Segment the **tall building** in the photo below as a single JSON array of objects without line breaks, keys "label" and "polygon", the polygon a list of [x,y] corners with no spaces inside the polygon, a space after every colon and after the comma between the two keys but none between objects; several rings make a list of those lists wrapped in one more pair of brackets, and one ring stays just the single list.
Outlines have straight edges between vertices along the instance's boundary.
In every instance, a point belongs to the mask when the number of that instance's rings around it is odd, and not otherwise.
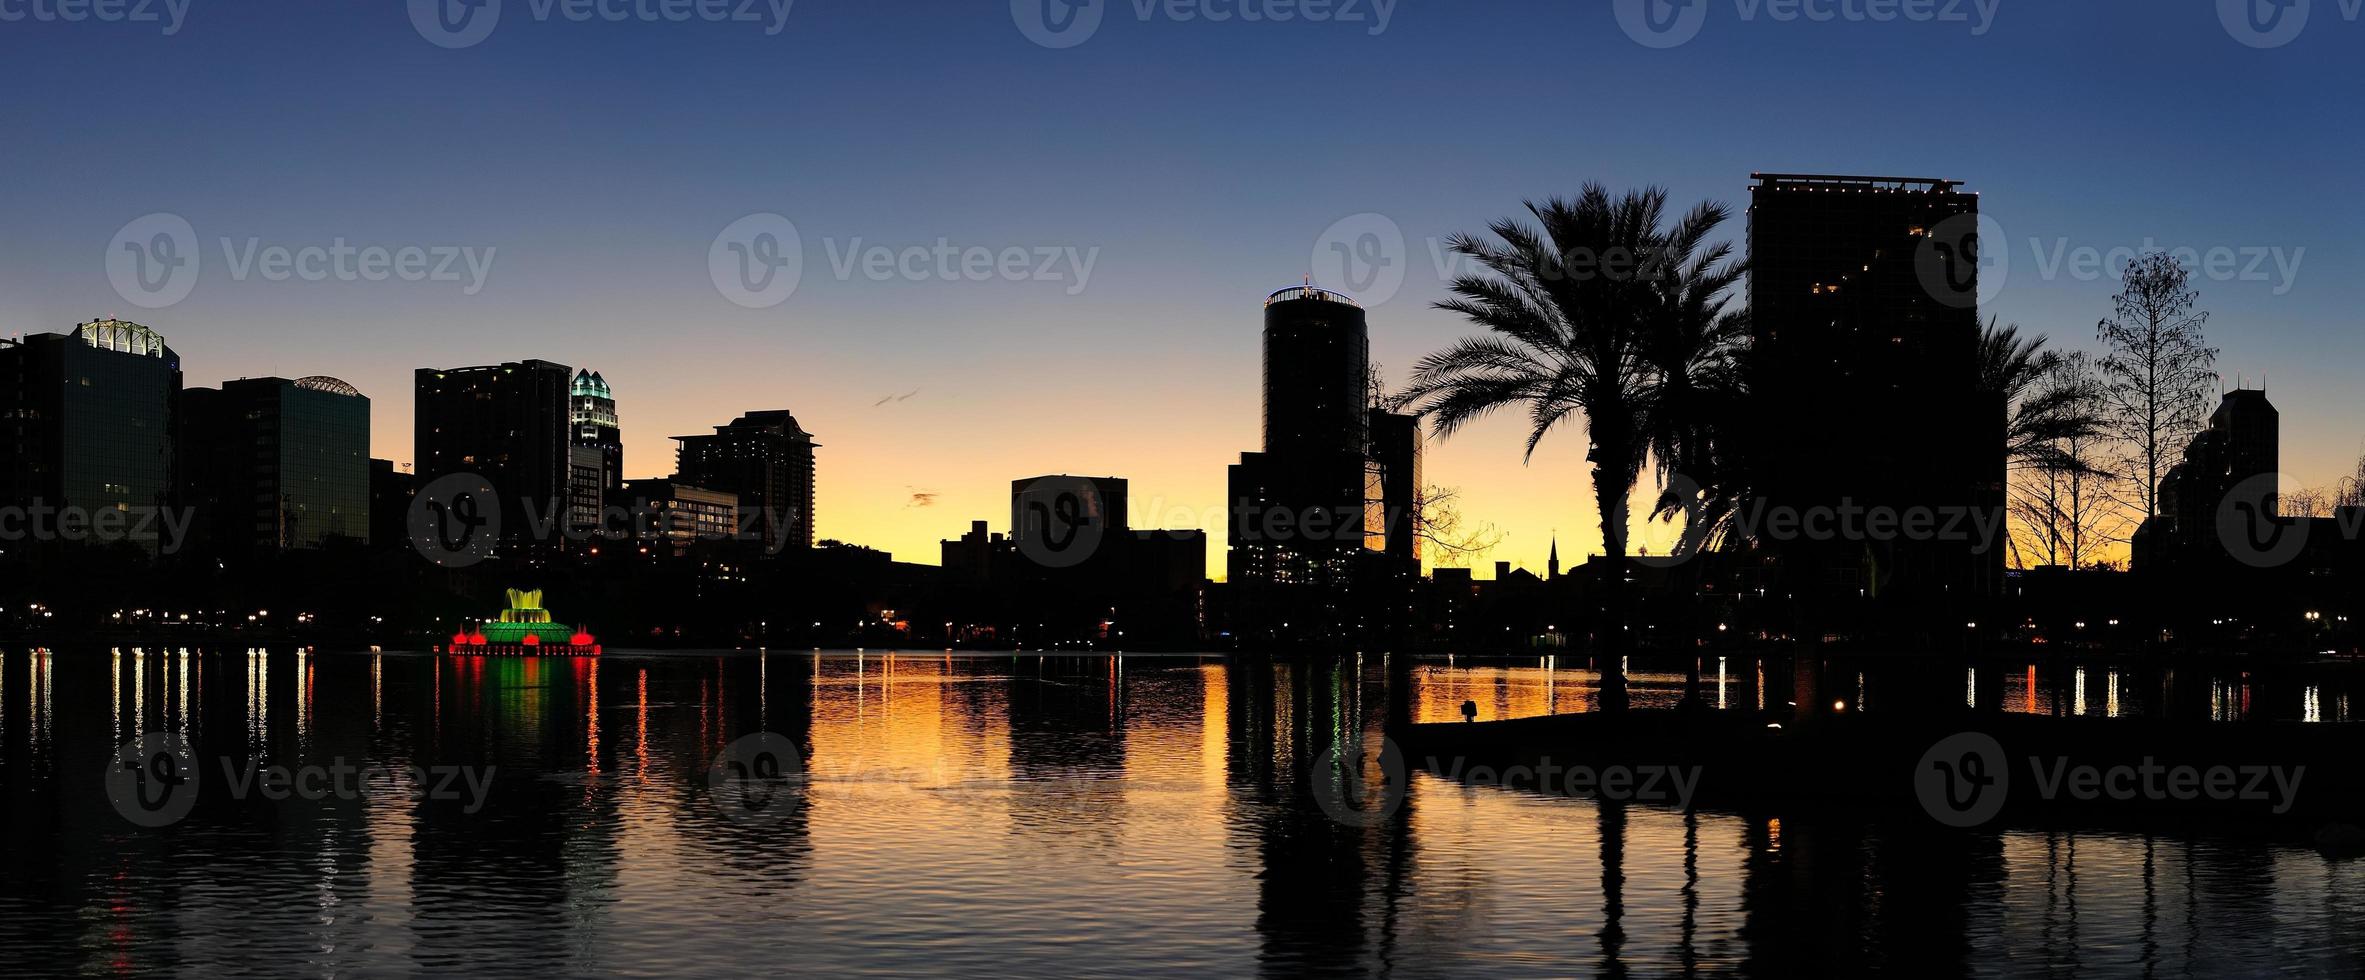
[{"label": "tall building", "polygon": [[810,550],[814,542],[815,451],[819,446],[787,410],[749,412],[709,435],[673,437],[679,442],[676,481],[737,495],[743,515],[752,513],[752,528],[759,531],[763,548],[773,554],[790,547]]},{"label": "tall building", "polygon": [[[1977,198],[1949,179],[1757,174],[1748,220],[1755,386],[1764,409],[1747,422],[1757,433],[1767,503],[1805,513],[1814,508],[1970,508],[2000,514],[2004,504],[2005,408],[2000,397],[1980,392],[1977,355]],[[1965,600],[1997,594],[2002,584],[2003,542],[1967,540],[1912,540],[1776,541],[1789,588],[1802,598],[1881,597]]]},{"label": "tall building", "polygon": [[1423,550],[1418,531],[1422,473],[1423,438],[1418,417],[1373,408],[1369,414],[1373,460],[1381,466],[1381,503],[1387,567],[1400,578],[1416,579],[1421,576]]},{"label": "tall building", "polygon": [[1263,335],[1264,451],[1244,454],[1228,473],[1227,566],[1229,580],[1242,590],[1244,624],[1291,623],[1293,630],[1332,635],[1356,618],[1345,600],[1358,578],[1370,568],[1365,555],[1385,548],[1386,466],[1373,458],[1368,332],[1364,310],[1345,295],[1309,286],[1280,289],[1266,298]]},{"label": "tall building", "polygon": [[196,388],[183,392],[181,427],[183,500],[197,510],[196,525],[213,554],[317,548],[335,538],[366,544],[371,536],[370,401],[351,386],[335,378],[316,376],[293,380],[270,378],[231,380],[218,389]]},{"label": "tall building", "polygon": [[2133,539],[2133,567],[2142,570],[2171,566],[2219,564],[2231,556],[2220,539],[2220,510],[2230,495],[2239,492],[2253,495],[2246,503],[2261,519],[2279,516],[2279,503],[2273,478],[2279,471],[2279,413],[2262,390],[2239,389],[2225,392],[2205,427],[2190,440],[2179,462],[2164,475],[2158,489],[2159,513],[2142,524]]},{"label": "tall building", "polygon": [[[136,508],[157,514],[169,503],[175,481],[174,417],[182,382],[180,358],[155,331],[135,323],[104,318],[79,325],[71,334],[39,334],[0,342],[0,430],[8,436],[0,450],[0,503],[18,506],[72,507],[85,513]],[[135,522],[125,534],[133,543],[155,553],[162,543],[153,522]]]},{"label": "tall building", "polygon": [[408,528],[409,509],[416,490],[414,475],[405,468],[399,468],[390,460],[373,458],[369,461],[370,523],[370,544],[376,549],[385,550],[406,546],[412,531]]},{"label": "tall building", "polygon": [[540,528],[549,527],[554,535],[540,544],[557,547],[556,522],[571,512],[573,467],[570,416],[571,368],[537,359],[484,366],[447,369],[420,368],[415,375],[415,453],[417,486],[424,492],[440,477],[461,473],[480,475],[499,497],[503,508],[502,538],[510,543],[537,540]]},{"label": "tall building", "polygon": [[600,373],[579,369],[571,385],[569,394],[571,455],[570,468],[570,519],[576,527],[599,527],[604,501],[622,485],[620,426],[613,391]]}]

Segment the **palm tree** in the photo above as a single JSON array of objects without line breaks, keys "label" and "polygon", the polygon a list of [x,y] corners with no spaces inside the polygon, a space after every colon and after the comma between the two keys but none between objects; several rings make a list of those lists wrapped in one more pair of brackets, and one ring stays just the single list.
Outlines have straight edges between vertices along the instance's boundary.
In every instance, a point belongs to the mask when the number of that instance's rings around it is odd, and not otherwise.
[{"label": "palm tree", "polygon": [[1576,198],[1526,202],[1534,225],[1509,217],[1489,225],[1495,242],[1458,234],[1448,244],[1491,274],[1459,276],[1449,287],[1456,298],[1437,304],[1489,330],[1492,335],[1465,338],[1420,360],[1400,403],[1429,418],[1440,439],[1505,406],[1525,406],[1529,415],[1528,459],[1551,430],[1575,417],[1585,425],[1593,491],[1611,571],[1603,584],[1607,616],[1599,635],[1602,709],[1621,712],[1628,702],[1623,665],[1628,503],[1652,443],[1652,409],[1666,376],[1654,362],[1653,332],[1680,317],[1674,308],[1693,293],[1685,283],[1706,277],[1724,253],[1722,245],[1702,257],[1701,242],[1729,213],[1720,205],[1704,203],[1664,230],[1666,191],[1654,187],[1614,198],[1599,184],[1587,184]]},{"label": "palm tree", "polygon": [[2000,400],[2006,411],[2006,465],[2015,467],[2044,463],[2057,451],[2054,444],[2064,439],[2089,437],[2099,433],[2102,423],[2092,403],[2092,392],[2075,385],[2050,385],[2042,383],[2058,372],[2064,355],[2043,349],[2048,341],[2044,336],[2019,337],[2019,325],[2002,325],[1993,316],[1981,331],[1978,343],[1980,393],[1992,403]]},{"label": "palm tree", "polygon": [[[2093,383],[2062,354],[2044,349],[2048,339],[2042,336],[2020,337],[2018,324],[2004,325],[1992,315],[1978,337],[1979,391],[1989,404],[2000,406],[2004,414],[2006,466],[2011,470],[2036,470],[2050,478],[2098,476],[2102,472],[2069,448],[2101,435],[2103,425]],[[2045,514],[2045,533],[2054,534],[2058,514]],[[2018,543],[2007,537],[2016,554]]]}]

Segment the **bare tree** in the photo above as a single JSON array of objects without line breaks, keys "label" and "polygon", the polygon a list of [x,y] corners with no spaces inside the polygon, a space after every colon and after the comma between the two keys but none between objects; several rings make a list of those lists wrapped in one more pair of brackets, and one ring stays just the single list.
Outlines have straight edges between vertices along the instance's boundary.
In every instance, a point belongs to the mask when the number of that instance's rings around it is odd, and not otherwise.
[{"label": "bare tree", "polygon": [[1415,508],[1415,535],[1432,546],[1431,553],[1433,564],[1445,567],[1462,567],[1474,556],[1492,550],[1506,536],[1492,525],[1467,524],[1458,506],[1460,488],[1430,485],[1422,487]]},{"label": "bare tree", "polygon": [[2022,525],[2013,543],[2016,565],[2044,564],[2078,568],[2093,565],[2109,542],[2126,537],[2122,507],[2103,490],[2108,475],[2095,413],[2099,397],[2099,380],[2092,358],[2081,351],[2052,357],[2021,403],[2014,405],[2015,431],[2019,416],[2031,409],[2058,412],[2061,419],[2038,429],[2041,435],[2022,446],[2012,455],[2012,510]]},{"label": "bare tree", "polygon": [[2160,479],[2180,458],[2187,440],[2205,424],[2216,349],[2205,346],[2202,331],[2209,314],[2195,309],[2199,293],[2190,286],[2190,272],[2173,255],[2152,252],[2129,263],[2121,292],[2114,298],[2115,316],[2100,321],[2098,331],[2109,352],[2098,363],[2103,424],[2115,450],[2112,467],[2121,478],[2124,501],[2141,521],[2157,516]]}]

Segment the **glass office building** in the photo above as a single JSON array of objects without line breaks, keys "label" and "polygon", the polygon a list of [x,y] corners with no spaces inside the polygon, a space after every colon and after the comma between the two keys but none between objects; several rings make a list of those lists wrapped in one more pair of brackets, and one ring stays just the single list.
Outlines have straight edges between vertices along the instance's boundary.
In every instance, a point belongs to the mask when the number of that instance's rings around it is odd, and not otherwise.
[{"label": "glass office building", "polygon": [[[72,507],[87,514],[110,508],[134,517],[167,507],[174,485],[174,414],[182,379],[179,356],[150,327],[106,318],[80,325],[70,334],[41,334],[0,342],[0,432],[8,437],[0,452],[0,501],[16,506]],[[160,548],[155,521],[127,521],[126,539],[152,553]]]},{"label": "glass office building", "polygon": [[187,503],[197,508],[200,535],[218,553],[319,547],[338,538],[366,544],[370,535],[370,401],[341,379],[316,376],[293,380],[277,378],[239,379],[216,389],[190,389],[183,397],[184,486]]}]

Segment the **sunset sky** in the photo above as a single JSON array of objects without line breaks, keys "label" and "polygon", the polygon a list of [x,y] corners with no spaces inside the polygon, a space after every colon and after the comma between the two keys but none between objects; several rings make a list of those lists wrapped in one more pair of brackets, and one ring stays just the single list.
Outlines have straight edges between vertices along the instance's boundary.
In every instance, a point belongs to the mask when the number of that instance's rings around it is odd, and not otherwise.
[{"label": "sunset sky", "polygon": [[[1372,354],[1392,379],[1466,328],[1444,312],[1436,241],[1590,180],[1745,206],[1751,171],[1926,175],[1966,180],[2011,247],[1991,314],[2087,348],[2117,283],[2079,270],[2077,251],[2157,246],[2226,250],[2224,275],[2198,283],[2223,372],[2266,387],[2283,415],[2283,467],[2298,484],[2325,484],[2350,471],[2361,447],[2365,231],[2354,74],[2365,31],[2328,2],[2291,44],[2262,50],[2238,42],[2210,4],[2175,4],[2137,21],[2079,4],[2006,4],[1965,24],[1778,21],[1759,4],[1712,3],[1696,40],[1660,50],[1629,37],[1607,3],[1393,5],[1388,24],[1316,22],[1216,22],[1125,2],[1103,4],[1097,33],[1067,49],[1031,42],[1010,3],[795,2],[775,35],[762,23],[575,23],[515,0],[483,43],[451,50],[428,41],[400,3],[194,3],[176,33],[135,23],[0,23],[0,56],[46,83],[0,102],[0,333],[52,332],[110,313],[156,326],[182,355],[192,387],[244,376],[334,374],[373,398],[375,455],[410,461],[410,370],[537,357],[601,371],[617,391],[630,478],[670,473],[672,442],[755,409],[791,409],[821,443],[817,532],[927,563],[974,518],[1005,524],[1012,478],[1058,472],[1129,477],[1136,524],[1208,527],[1220,576],[1225,465],[1258,446],[1260,299],[1312,272],[1333,224],[1369,212],[1402,231],[1401,288],[1371,304]],[[1430,448],[1427,481],[1460,488],[1467,518],[1503,529],[1499,558],[1540,569],[1555,528],[1571,563],[1598,544],[1576,428],[1521,464],[1521,418],[1510,414]],[[272,281],[241,265],[250,248],[329,246],[493,249],[484,282]],[[716,289],[707,262],[718,232],[757,212],[786,216],[803,242],[802,282],[785,303],[750,310]],[[105,264],[120,228],[155,212],[187,219],[201,247],[195,287],[177,304],[144,310],[119,295]],[[1018,281],[867,275],[863,251],[938,244],[1030,252]],[[1035,281],[1035,249],[1050,249],[1059,281]]]}]

